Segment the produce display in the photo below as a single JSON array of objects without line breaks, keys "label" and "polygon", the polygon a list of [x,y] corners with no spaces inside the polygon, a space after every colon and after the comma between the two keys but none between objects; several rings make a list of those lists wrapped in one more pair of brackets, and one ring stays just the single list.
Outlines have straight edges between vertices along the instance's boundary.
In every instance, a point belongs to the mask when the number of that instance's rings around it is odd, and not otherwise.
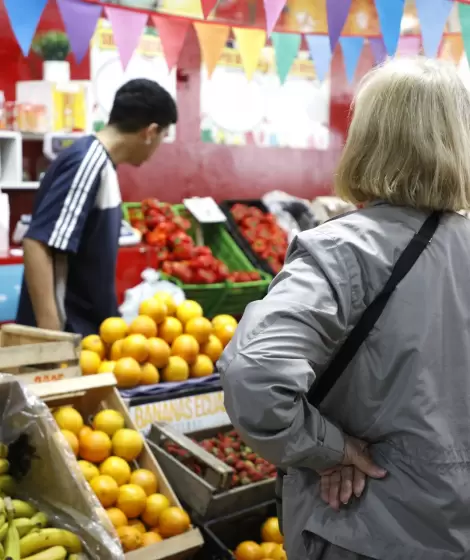
[{"label": "produce display", "polygon": [[38,511],[33,504],[15,498],[18,476],[11,476],[22,473],[10,473],[10,464],[8,460],[8,447],[3,444],[0,444],[0,546],[0,558],[7,560],[80,560],[82,551],[82,543],[79,537],[70,531],[65,529],[51,527],[49,518],[44,512]]},{"label": "produce display", "polygon": [[214,365],[233,335],[237,326],[237,321],[229,315],[219,315],[211,321],[203,316],[203,309],[196,301],[186,300],[177,306],[169,293],[160,292],[141,303],[138,316],[129,325],[120,317],[110,317],[102,323],[99,334],[85,337],[82,342],[80,364],[83,374],[114,373],[118,382],[118,387],[123,389],[135,387],[139,385],[152,385],[161,382],[180,382],[189,379],[209,376],[214,373]]},{"label": "produce display", "polygon": [[238,226],[242,235],[249,244],[256,255],[267,262],[273,271],[277,274],[281,270],[284,262],[288,245],[288,240],[286,232],[278,225],[275,216],[269,213],[264,213],[258,208],[241,203],[237,203],[232,206],[230,213]]},{"label": "produce display", "polygon": [[[223,462],[234,470],[231,482],[231,488],[247,485],[267,479],[276,477],[276,467],[255,453],[244,443],[236,430],[225,433],[220,433],[216,436],[199,441],[191,440]],[[196,458],[190,452],[171,441],[164,441],[165,450],[198,475],[204,477],[207,466]]]},{"label": "produce display", "polygon": [[155,473],[147,469],[135,467],[143,448],[143,437],[138,431],[126,428],[124,416],[118,411],[110,409],[102,410],[95,415],[90,425],[86,425],[81,414],[71,406],[63,406],[54,411],[54,419],[78,460],[79,467],[99,501],[106,511],[125,552],[131,551],[157,543],[164,539],[185,533],[190,527],[191,521],[187,513],[181,508],[172,506],[168,498],[159,491],[159,483]]},{"label": "produce display", "polygon": [[156,199],[147,199],[142,202],[141,209],[136,215],[130,212],[129,219],[132,227],[138,230],[147,244],[157,248],[157,266],[165,273],[178,279],[185,284],[213,284],[227,281],[235,283],[258,281],[262,279],[258,271],[230,271],[225,263],[214,257],[210,248],[206,246],[197,246],[192,236],[188,233],[192,226],[189,220],[175,214],[171,206]]},{"label": "produce display", "polygon": [[279,522],[277,517],[271,517],[264,522],[261,528],[261,544],[254,541],[243,541],[237,547],[234,552],[235,560],[287,560],[287,556],[283,546],[284,540],[279,528]]}]

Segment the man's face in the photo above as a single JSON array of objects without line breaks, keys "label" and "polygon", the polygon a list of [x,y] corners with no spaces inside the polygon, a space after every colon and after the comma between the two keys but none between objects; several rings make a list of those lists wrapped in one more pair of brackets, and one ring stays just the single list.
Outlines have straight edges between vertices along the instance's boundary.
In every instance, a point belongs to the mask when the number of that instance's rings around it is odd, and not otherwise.
[{"label": "man's face", "polygon": [[149,160],[168,134],[169,129],[160,127],[154,123],[136,134],[131,145],[129,163],[134,166],[139,166]]}]

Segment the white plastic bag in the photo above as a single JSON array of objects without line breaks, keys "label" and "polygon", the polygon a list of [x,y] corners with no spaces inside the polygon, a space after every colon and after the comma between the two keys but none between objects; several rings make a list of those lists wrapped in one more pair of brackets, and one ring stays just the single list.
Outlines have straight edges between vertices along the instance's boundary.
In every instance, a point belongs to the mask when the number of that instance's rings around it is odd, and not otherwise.
[{"label": "white plastic bag", "polygon": [[126,291],[124,301],[119,310],[123,318],[127,322],[132,321],[139,313],[139,305],[145,300],[153,296],[160,291],[164,291],[170,293],[177,305],[183,302],[186,298],[183,290],[171,282],[165,280],[161,280],[159,272],[151,268],[147,268],[141,273],[142,283]]}]

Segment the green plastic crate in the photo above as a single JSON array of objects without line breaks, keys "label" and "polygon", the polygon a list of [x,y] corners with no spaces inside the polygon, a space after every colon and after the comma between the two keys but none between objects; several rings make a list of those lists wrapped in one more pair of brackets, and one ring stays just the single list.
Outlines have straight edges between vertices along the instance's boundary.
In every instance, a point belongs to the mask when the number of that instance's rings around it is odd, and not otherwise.
[{"label": "green plastic crate", "polygon": [[[202,306],[207,317],[212,317],[221,313],[225,313],[237,316],[242,314],[245,308],[250,302],[261,299],[265,296],[272,277],[268,274],[255,268],[228,232],[224,224],[203,224],[202,229],[204,244],[210,247],[215,257],[224,262],[231,271],[252,271],[257,270],[261,276],[261,280],[242,283],[227,282],[208,285],[204,284],[184,284],[178,279],[162,274],[162,277],[169,279],[183,289],[188,299],[195,300]],[[197,223],[183,205],[179,204],[172,207],[175,214],[189,219],[192,224],[189,234],[195,239]],[[129,220],[129,211],[138,212],[141,203],[124,203],[123,208],[123,218]]]}]

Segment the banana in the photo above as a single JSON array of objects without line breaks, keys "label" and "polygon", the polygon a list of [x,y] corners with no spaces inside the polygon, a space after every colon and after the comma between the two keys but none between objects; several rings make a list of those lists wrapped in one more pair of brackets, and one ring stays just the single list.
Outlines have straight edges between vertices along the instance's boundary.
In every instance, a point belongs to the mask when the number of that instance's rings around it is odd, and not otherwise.
[{"label": "banana", "polygon": [[9,470],[10,466],[8,459],[2,458],[0,460],[0,475],[7,474]]},{"label": "banana", "polygon": [[0,528],[0,543],[3,542],[7,534],[8,530],[8,526],[9,526],[8,522],[5,522]]},{"label": "banana", "polygon": [[13,520],[13,523],[16,527],[18,531],[19,537],[21,538],[26,535],[33,529],[35,528],[35,526],[31,519],[27,518],[19,518]]},{"label": "banana", "polygon": [[5,548],[4,546],[5,558],[7,560],[21,560],[20,549],[20,540],[17,528],[13,522],[10,521],[7,534],[5,541]]},{"label": "banana", "polygon": [[23,518],[31,518],[37,513],[37,509],[28,503],[24,501],[14,499],[16,500],[12,500],[12,503],[14,511],[14,519]]},{"label": "banana", "polygon": [[78,554],[73,554],[69,555],[67,560],[87,560],[88,558],[84,553],[80,553]]},{"label": "banana", "polygon": [[64,547],[60,546],[56,546],[45,550],[37,554],[27,557],[23,560],[64,560],[67,556],[67,551]]},{"label": "banana", "polygon": [[8,456],[8,446],[3,443],[0,443],[0,458],[7,458]]},{"label": "banana", "polygon": [[68,530],[52,528],[43,529],[38,532],[33,532],[27,535],[20,540],[20,546],[21,558],[31,556],[48,548],[58,546],[62,546],[66,549],[68,553],[80,553],[82,549],[82,545],[80,539],[74,534]]},{"label": "banana", "polygon": [[0,492],[4,493],[5,494],[10,495],[14,493],[16,489],[16,485],[15,481],[12,476],[7,474],[2,474],[4,475],[0,475]]},{"label": "banana", "polygon": [[4,501],[3,497],[0,497],[0,514],[5,514],[5,508]]},{"label": "banana", "polygon": [[41,512],[37,512],[31,519],[32,522],[35,527],[42,528],[46,528],[49,522],[48,516],[45,513]]},{"label": "banana", "polygon": [[2,544],[0,542],[0,559],[3,560],[4,558],[4,549]]}]

